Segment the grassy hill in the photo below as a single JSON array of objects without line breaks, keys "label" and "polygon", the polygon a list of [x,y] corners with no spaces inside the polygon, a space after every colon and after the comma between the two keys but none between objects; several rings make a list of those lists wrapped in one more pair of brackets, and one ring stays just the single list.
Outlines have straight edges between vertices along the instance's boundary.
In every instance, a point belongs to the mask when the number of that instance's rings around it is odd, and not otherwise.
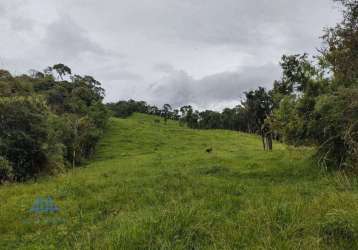
[{"label": "grassy hill", "polygon": [[[274,143],[274,152],[264,152],[259,138],[253,135],[221,130],[191,130],[169,120],[167,124],[154,122],[155,117],[139,114],[126,119],[112,119],[105,137],[100,144],[95,158],[87,165],[59,176],[43,178],[36,183],[15,184],[0,187],[0,249],[241,249],[352,249],[358,247],[358,180],[341,174],[324,174],[311,161],[312,150],[308,148],[294,148]],[[37,197],[51,197],[58,208],[58,212],[41,213],[30,211]],[[212,153],[207,153],[205,149],[213,147]]]}]

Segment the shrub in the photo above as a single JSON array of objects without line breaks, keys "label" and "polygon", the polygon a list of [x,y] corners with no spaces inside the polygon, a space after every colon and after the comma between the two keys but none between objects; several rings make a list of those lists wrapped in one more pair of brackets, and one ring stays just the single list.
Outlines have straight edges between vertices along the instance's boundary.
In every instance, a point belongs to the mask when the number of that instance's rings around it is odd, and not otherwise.
[{"label": "shrub", "polygon": [[321,131],[319,136],[318,142],[320,146],[318,151],[318,155],[322,164],[326,167],[337,168],[335,169],[350,168],[357,169],[358,151],[358,88],[353,89],[342,89],[332,94],[320,96],[315,107],[315,116],[317,117],[317,121],[315,124],[315,129]]}]

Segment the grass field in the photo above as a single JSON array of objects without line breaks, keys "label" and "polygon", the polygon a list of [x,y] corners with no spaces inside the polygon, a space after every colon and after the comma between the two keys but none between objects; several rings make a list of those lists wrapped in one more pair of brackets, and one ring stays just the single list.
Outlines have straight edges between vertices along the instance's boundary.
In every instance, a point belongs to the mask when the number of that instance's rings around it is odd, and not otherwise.
[{"label": "grass field", "polygon": [[[340,174],[326,174],[313,164],[311,148],[294,148],[275,143],[273,152],[264,152],[259,138],[253,135],[221,130],[193,130],[183,127],[172,121],[155,123],[152,116],[136,114],[128,119],[112,119],[108,131],[99,146],[95,157],[86,165],[59,176],[42,178],[37,182],[0,186],[0,249],[358,249],[358,179]],[[59,212],[39,213],[30,211],[36,198],[51,196],[58,208]],[[206,149],[211,147],[214,151],[207,154]]]}]

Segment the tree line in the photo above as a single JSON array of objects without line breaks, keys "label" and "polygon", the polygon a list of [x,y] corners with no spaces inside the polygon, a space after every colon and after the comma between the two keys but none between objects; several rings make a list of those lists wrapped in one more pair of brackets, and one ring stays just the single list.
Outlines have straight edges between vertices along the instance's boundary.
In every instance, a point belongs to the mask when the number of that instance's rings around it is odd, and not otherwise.
[{"label": "tree line", "polygon": [[354,0],[334,0],[342,5],[343,20],[334,27],[326,29],[322,37],[324,46],[319,51],[319,55],[312,57],[306,54],[284,55],[281,60],[282,75],[281,79],[274,82],[272,87],[269,91],[262,87],[246,92],[243,101],[237,106],[233,108],[227,108],[220,112],[208,110],[202,111],[194,110],[192,106],[188,105],[173,110],[169,104],[164,105],[161,109],[142,102],[137,102],[132,100],[109,104],[110,109],[118,116],[123,117],[134,112],[139,112],[158,115],[168,119],[178,120],[192,129],[227,129],[257,134],[261,135],[264,149],[272,150],[272,140],[278,140],[295,146],[304,145],[317,146],[317,158],[320,165],[326,169],[333,169],[358,170],[358,11],[358,2]]},{"label": "tree line", "polygon": [[33,70],[28,74],[13,77],[8,71],[0,70],[0,183],[7,180],[22,181],[35,177],[41,174],[48,174],[57,173],[65,169],[74,167],[93,154],[97,143],[103,132],[110,114],[108,110],[103,103],[104,91],[100,83],[92,77],[73,74],[68,66],[61,64],[46,68],[43,72]]}]

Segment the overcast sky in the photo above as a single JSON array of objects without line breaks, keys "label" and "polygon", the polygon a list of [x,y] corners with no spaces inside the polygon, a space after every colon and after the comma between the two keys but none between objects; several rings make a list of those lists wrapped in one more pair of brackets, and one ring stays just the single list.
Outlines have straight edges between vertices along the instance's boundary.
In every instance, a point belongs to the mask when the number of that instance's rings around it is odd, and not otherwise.
[{"label": "overcast sky", "polygon": [[337,7],[329,0],[139,0],[0,0],[0,68],[5,68],[15,74],[27,73],[29,69],[43,70],[46,66],[61,62],[71,67],[75,73],[92,75],[101,82],[106,90],[106,101],[115,101],[130,98],[144,100],[157,105],[168,103],[175,105],[191,104],[200,108],[220,109],[225,106],[233,106],[238,103],[244,91],[260,86],[271,87],[273,80],[280,78],[279,60],[283,53],[315,53],[315,49],[322,46],[320,38],[324,27],[333,26],[340,18]]}]

